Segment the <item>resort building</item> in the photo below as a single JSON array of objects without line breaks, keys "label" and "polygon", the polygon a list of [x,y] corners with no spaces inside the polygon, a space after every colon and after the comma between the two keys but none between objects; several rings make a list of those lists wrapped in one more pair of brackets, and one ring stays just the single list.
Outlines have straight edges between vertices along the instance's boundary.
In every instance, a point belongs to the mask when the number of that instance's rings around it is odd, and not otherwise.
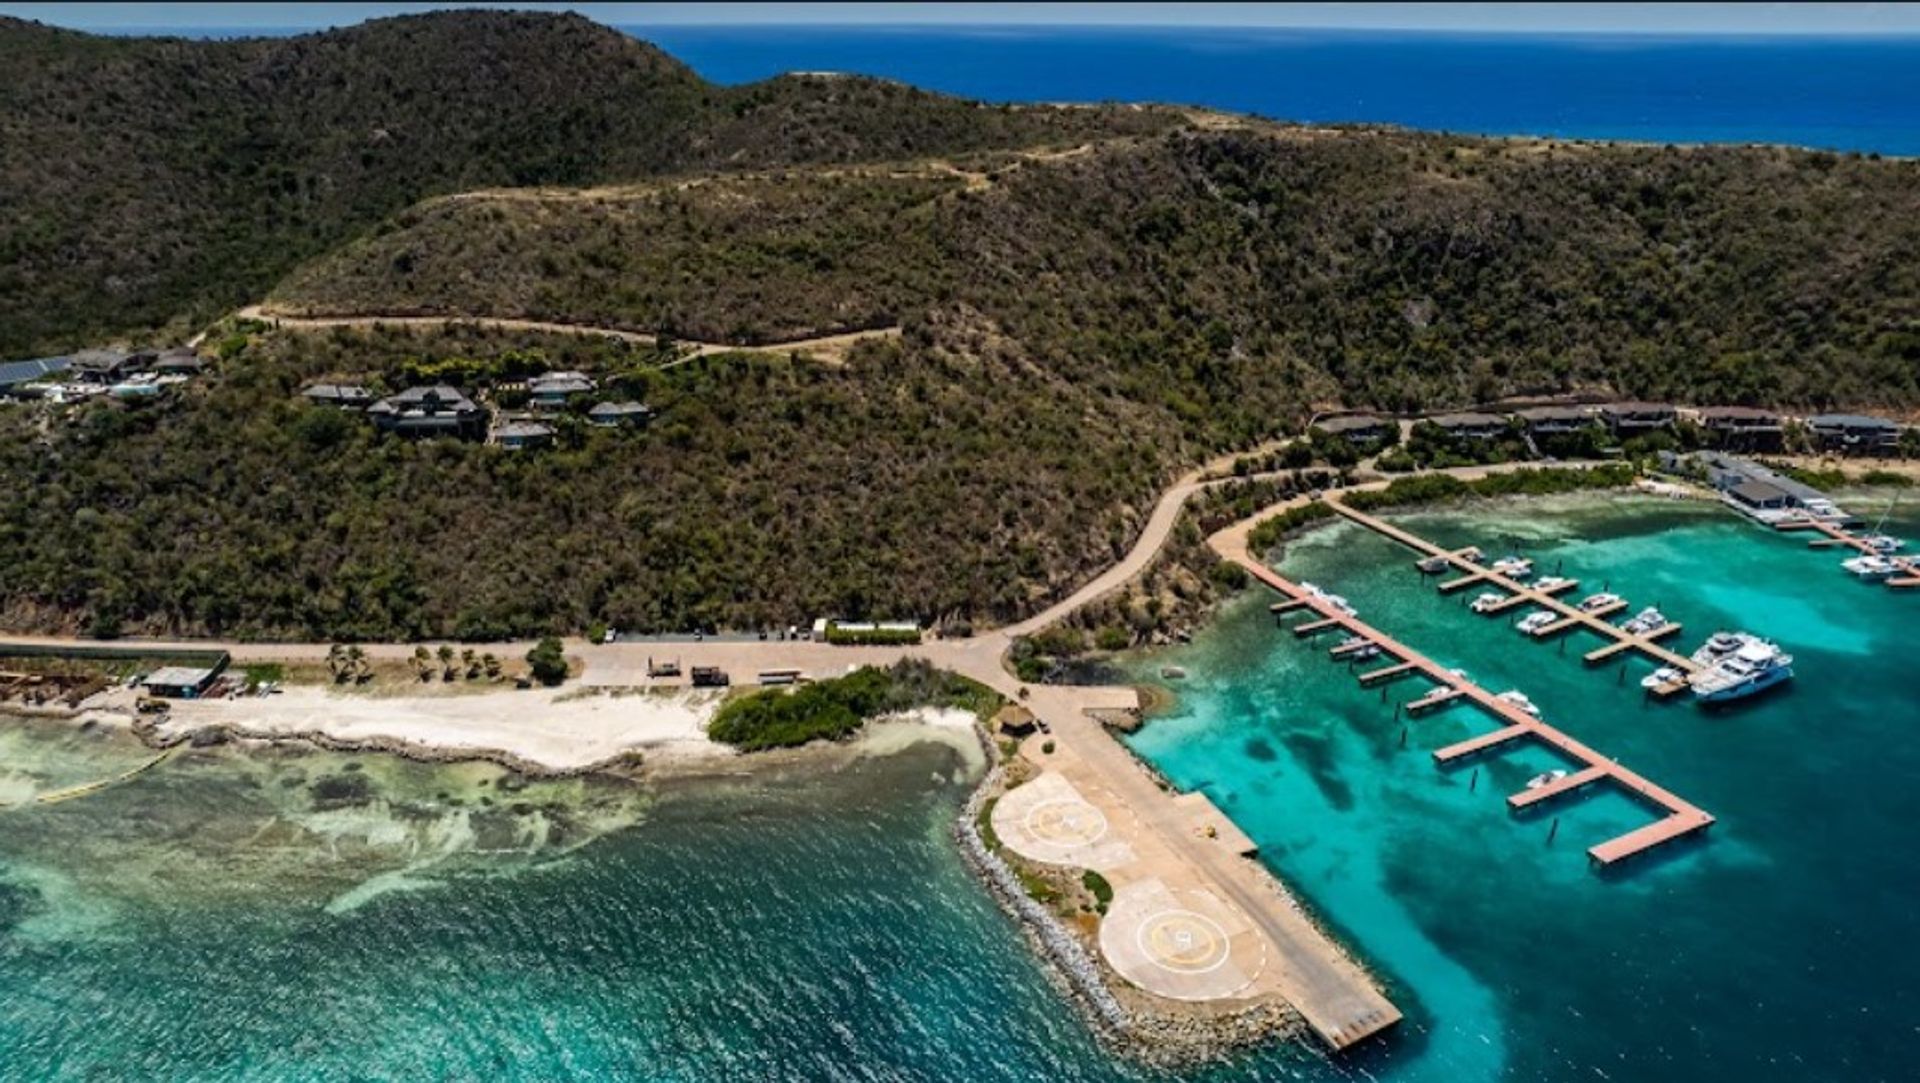
[{"label": "resort building", "polygon": [[71,361],[66,357],[51,357],[0,363],[0,397],[37,397],[38,389],[34,385],[66,373],[70,367]]},{"label": "resort building", "polygon": [[1819,450],[1865,455],[1888,454],[1897,447],[1901,436],[1901,426],[1891,420],[1863,415],[1829,414],[1809,418],[1807,424]]},{"label": "resort building", "polygon": [[124,351],[111,349],[91,349],[74,354],[70,360],[70,369],[74,379],[86,383],[109,385],[117,383],[138,370],[140,366],[134,356]]},{"label": "resort building", "polygon": [[455,388],[446,384],[410,388],[373,404],[366,411],[381,431],[411,437],[455,436],[462,438],[480,438],[485,434],[487,418],[485,411]]},{"label": "resort building", "polygon": [[644,425],[651,419],[653,412],[649,406],[637,402],[624,401],[598,403],[588,411],[589,422],[597,427],[609,428]]},{"label": "resort building", "polygon": [[161,352],[154,358],[149,367],[155,374],[189,377],[198,376],[204,372],[206,362],[196,351],[189,347],[176,347]]},{"label": "resort building", "polygon": [[564,409],[574,397],[592,392],[596,387],[595,382],[583,373],[575,371],[556,371],[533,377],[528,381],[527,388],[530,405],[540,409]]},{"label": "resort building", "polygon": [[1475,412],[1463,412],[1430,417],[1425,420],[1439,428],[1448,435],[1457,439],[1476,440],[1494,439],[1505,433],[1508,427],[1506,419],[1495,415]]},{"label": "resort building", "polygon": [[1311,428],[1329,436],[1340,438],[1352,443],[1364,443],[1385,438],[1393,431],[1393,423],[1371,415],[1350,415],[1322,419],[1314,422]]},{"label": "resort building", "polygon": [[1793,506],[1795,502],[1791,495],[1777,486],[1765,481],[1750,480],[1741,482],[1726,490],[1726,496],[1748,508],[1764,510],[1784,509]]},{"label": "resort building", "polygon": [[1036,716],[1026,707],[1016,704],[1009,704],[999,710],[993,718],[1000,734],[1016,738],[1028,736],[1035,732],[1037,728]]},{"label": "resort building", "polygon": [[1672,405],[1640,402],[1624,402],[1604,405],[1599,409],[1599,416],[1619,439],[1627,439],[1654,431],[1672,428],[1678,414]]},{"label": "resort building", "polygon": [[1536,437],[1568,435],[1582,431],[1595,421],[1594,416],[1584,408],[1567,406],[1544,406],[1518,410],[1515,415],[1526,427],[1529,434]]},{"label": "resort building", "polygon": [[505,421],[494,430],[492,442],[506,450],[522,450],[550,446],[555,435],[555,430],[545,423],[523,419]]},{"label": "resort building", "polygon": [[364,386],[356,385],[319,384],[306,388],[301,396],[314,405],[327,406],[344,409],[359,410],[366,409],[374,401],[372,393]]},{"label": "resort building", "polygon": [[1776,412],[1754,407],[1728,406],[1705,408],[1698,411],[1698,420],[1715,446],[1735,450],[1776,451],[1781,448],[1784,437],[1783,419]]}]

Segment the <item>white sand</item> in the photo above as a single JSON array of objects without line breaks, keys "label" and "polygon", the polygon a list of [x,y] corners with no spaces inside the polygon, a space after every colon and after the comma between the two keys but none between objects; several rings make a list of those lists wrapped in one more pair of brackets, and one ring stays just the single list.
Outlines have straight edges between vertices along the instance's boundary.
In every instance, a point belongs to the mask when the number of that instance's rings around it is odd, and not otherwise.
[{"label": "white sand", "polygon": [[577,689],[513,691],[472,695],[381,697],[337,693],[325,688],[296,686],[268,698],[174,702],[170,718],[159,729],[164,734],[185,733],[212,724],[226,724],[253,736],[321,735],[345,742],[396,741],[426,749],[503,753],[554,770],[573,770],[612,760],[630,751],[639,751],[649,759],[733,756],[732,750],[707,739],[705,727],[721,700],[719,692],[687,691],[614,695]]}]

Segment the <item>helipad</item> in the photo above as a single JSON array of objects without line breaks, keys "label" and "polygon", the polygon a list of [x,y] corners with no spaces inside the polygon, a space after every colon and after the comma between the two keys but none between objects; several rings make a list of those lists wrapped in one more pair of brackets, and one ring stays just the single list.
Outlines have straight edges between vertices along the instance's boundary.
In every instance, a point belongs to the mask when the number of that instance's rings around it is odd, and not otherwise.
[{"label": "helipad", "polygon": [[1245,916],[1208,890],[1195,888],[1175,890],[1156,878],[1131,884],[1119,889],[1099,930],[1101,952],[1118,973],[1145,990],[1170,999],[1197,1001],[1231,997],[1246,993],[1266,966],[1266,943]]},{"label": "helipad", "polygon": [[1046,771],[1031,781],[1008,792],[996,804],[990,818],[994,830],[1004,844],[1025,857],[1050,864],[1103,870],[1114,868],[1134,860],[1133,849],[1114,832],[1103,810],[1085,798],[1062,774]]}]

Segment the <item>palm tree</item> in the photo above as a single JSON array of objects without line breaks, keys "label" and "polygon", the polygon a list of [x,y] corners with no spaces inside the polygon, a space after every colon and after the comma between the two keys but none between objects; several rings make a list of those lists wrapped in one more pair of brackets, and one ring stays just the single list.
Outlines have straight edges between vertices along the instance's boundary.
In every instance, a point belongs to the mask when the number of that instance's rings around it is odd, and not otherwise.
[{"label": "palm tree", "polygon": [[416,646],[412,661],[418,678],[423,682],[430,679],[431,669],[430,654],[424,645]]},{"label": "palm tree", "polygon": [[345,669],[349,672],[356,683],[362,683],[370,679],[372,675],[370,663],[364,650],[360,645],[354,644],[347,648],[345,654]]},{"label": "palm tree", "polygon": [[501,674],[502,666],[499,657],[489,652],[483,655],[482,663],[486,674],[489,680],[498,680]]},{"label": "palm tree", "polygon": [[460,654],[465,679],[470,680],[475,679],[479,674],[479,666],[476,659],[476,652],[471,648],[463,648]]},{"label": "palm tree", "polygon": [[335,683],[344,683],[347,677],[346,662],[346,651],[343,645],[336,642],[330,646],[327,656],[327,665]]}]

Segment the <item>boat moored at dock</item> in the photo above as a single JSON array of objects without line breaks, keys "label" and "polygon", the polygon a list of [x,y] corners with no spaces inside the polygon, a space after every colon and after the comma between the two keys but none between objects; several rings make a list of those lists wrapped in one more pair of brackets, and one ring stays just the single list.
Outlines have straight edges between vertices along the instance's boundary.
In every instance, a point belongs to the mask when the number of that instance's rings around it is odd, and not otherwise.
[{"label": "boat moored at dock", "polygon": [[1591,595],[1584,599],[1578,604],[1578,608],[1584,612],[1590,613],[1609,608],[1624,601],[1619,595],[1606,592],[1602,592]]},{"label": "boat moored at dock", "polygon": [[1533,562],[1526,557],[1512,556],[1497,561],[1490,566],[1491,572],[1515,580],[1529,578],[1534,572]]},{"label": "boat moored at dock", "polygon": [[1469,606],[1473,612],[1483,614],[1493,612],[1507,600],[1507,596],[1491,592],[1481,593]]},{"label": "boat moored at dock", "polygon": [[1693,677],[1691,683],[1697,700],[1703,703],[1723,702],[1753,695],[1786,681],[1793,676],[1792,657],[1774,644],[1753,636],[1735,651]]},{"label": "boat moored at dock", "polygon": [[1546,629],[1560,619],[1558,615],[1548,610],[1541,609],[1530,613],[1519,621],[1516,627],[1521,633],[1533,636],[1539,636],[1544,634]]},{"label": "boat moored at dock", "polygon": [[1656,607],[1647,607],[1620,626],[1622,631],[1635,636],[1644,635],[1662,627],[1667,623],[1665,616]]},{"label": "boat moored at dock", "polygon": [[1841,567],[1856,578],[1869,581],[1878,581],[1888,579],[1901,570],[1901,566],[1884,556],[1864,554],[1841,561]]}]

